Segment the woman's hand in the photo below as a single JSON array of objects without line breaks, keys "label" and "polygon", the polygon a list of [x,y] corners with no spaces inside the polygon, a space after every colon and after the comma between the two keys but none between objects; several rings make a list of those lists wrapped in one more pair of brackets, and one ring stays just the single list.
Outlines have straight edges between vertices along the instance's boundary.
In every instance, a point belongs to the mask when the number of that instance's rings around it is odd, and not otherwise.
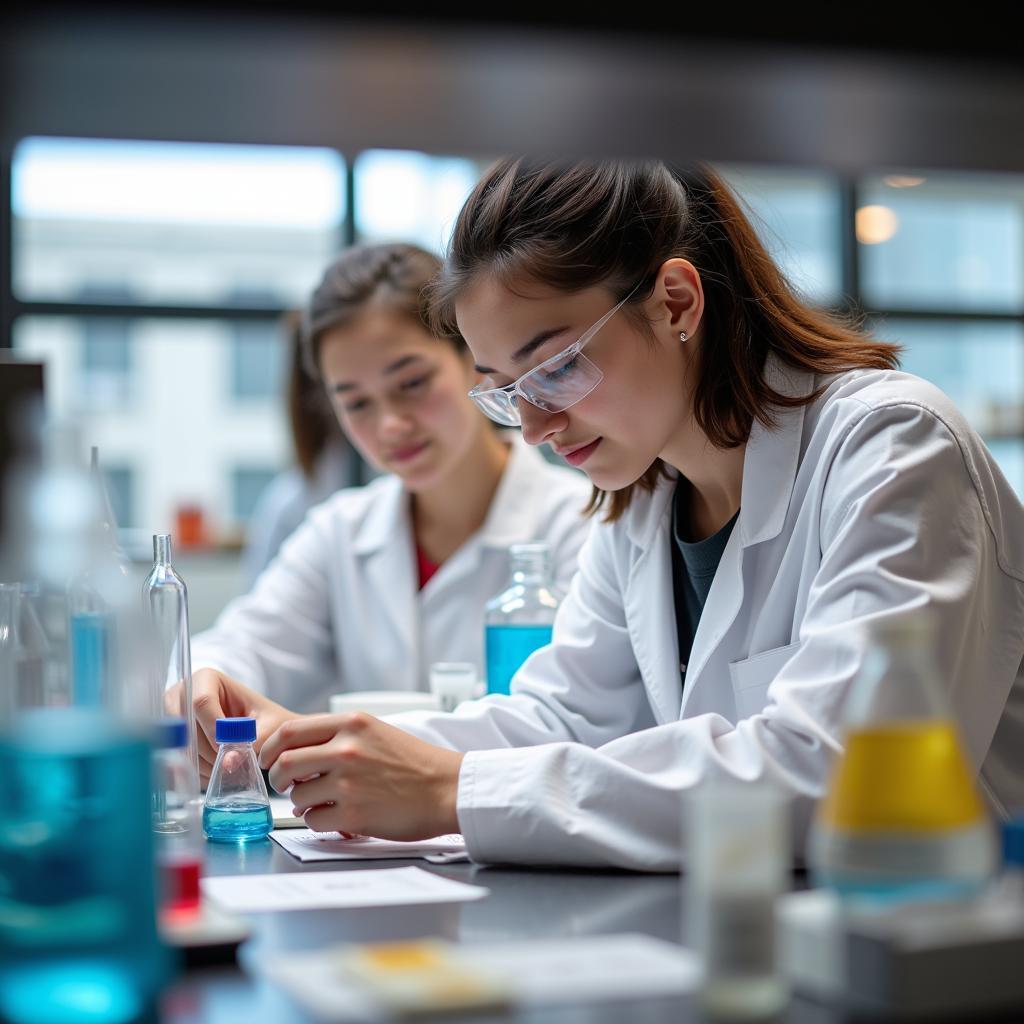
[{"label": "woman's hand", "polygon": [[[282,723],[300,716],[216,670],[202,668],[192,675],[192,701],[195,712],[200,775],[203,783],[208,782],[218,750],[216,739],[216,719],[226,717],[255,717],[257,726],[255,748],[258,752],[266,740]],[[165,692],[165,708],[169,714],[185,716],[183,684],[179,683]]]},{"label": "woman's hand", "polygon": [[283,723],[261,748],[260,765],[269,769],[270,782],[279,793],[289,792],[294,807],[310,828],[318,832],[337,831],[402,841],[413,841],[460,831],[455,804],[463,754],[431,745],[367,714],[357,712],[338,715],[309,716]]}]

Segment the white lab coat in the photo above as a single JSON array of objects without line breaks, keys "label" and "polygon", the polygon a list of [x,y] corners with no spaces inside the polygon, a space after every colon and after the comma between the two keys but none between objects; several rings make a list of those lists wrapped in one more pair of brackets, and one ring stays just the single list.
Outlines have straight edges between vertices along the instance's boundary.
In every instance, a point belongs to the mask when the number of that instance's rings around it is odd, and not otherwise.
[{"label": "white lab coat", "polygon": [[595,525],[580,557],[580,570],[556,619],[553,644],[533,654],[513,680],[512,695],[466,704],[451,716],[415,712],[390,719],[427,740],[465,751],[456,800],[460,824],[473,857],[480,861],[617,865],[646,871],[680,866],[682,794],[706,778],[773,779],[795,797],[795,844],[801,851],[813,804],[822,794],[841,741],[840,707],[864,651],[855,625],[920,605],[933,607],[938,620],[940,672],[980,785],[998,814],[1024,803],[1024,510],[981,442],[944,394],[920,379],[899,372],[861,371],[818,379],[769,363],[768,373],[777,388],[795,396],[828,387],[809,407],[779,411],[776,430],[754,425],[744,461],[741,508],[699,622],[682,691],[673,598],[670,547],[671,480],[636,499],[620,522]]},{"label": "white lab coat", "polygon": [[474,662],[483,679],[483,605],[510,582],[508,547],[518,542],[545,541],[550,545],[555,586],[566,592],[589,524],[580,514],[591,488],[583,474],[550,464],[513,433],[510,457],[482,528],[443,564],[420,591],[408,495],[396,476],[384,476],[361,488],[345,489],[313,509],[248,592],[228,605],[212,628],[193,640],[193,670],[214,667],[292,709],[305,712],[325,712],[331,693],[366,689],[426,690],[429,665],[437,661]]}]

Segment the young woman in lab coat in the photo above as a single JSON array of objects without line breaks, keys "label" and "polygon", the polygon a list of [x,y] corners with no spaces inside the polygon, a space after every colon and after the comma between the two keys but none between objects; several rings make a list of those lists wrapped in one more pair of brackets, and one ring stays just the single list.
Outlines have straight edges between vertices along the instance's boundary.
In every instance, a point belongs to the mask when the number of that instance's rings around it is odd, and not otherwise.
[{"label": "young woman in lab coat", "polygon": [[[313,509],[247,594],[235,600],[193,645],[193,692],[204,776],[213,764],[216,717],[254,713],[261,742],[283,720],[298,712],[326,711],[330,693],[365,689],[426,690],[429,665],[438,661],[472,662],[483,673],[483,605],[509,583],[509,545],[544,540],[550,548],[555,585],[567,591],[588,524],[582,513],[590,488],[582,474],[547,462],[515,432],[499,433],[466,394],[479,377],[461,339],[438,339],[425,327],[425,288],[441,266],[436,256],[408,244],[357,247],[342,254],[327,270],[306,311],[304,334],[308,367],[322,380],[347,438],[366,460],[386,474],[364,487],[343,490]],[[180,689],[169,693],[170,706],[180,710]]]},{"label": "young woman in lab coat", "polygon": [[409,839],[461,830],[476,860],[672,869],[680,864],[681,794],[707,779],[772,780],[794,797],[797,850],[841,744],[840,708],[866,650],[859,626],[926,607],[937,619],[938,666],[980,785],[996,812],[1024,803],[1024,511],[980,440],[941,391],[896,369],[896,349],[806,305],[779,274],[726,185],[708,168],[676,173],[660,163],[554,164],[506,159],[485,175],[460,214],[445,269],[434,291],[434,315],[466,339],[485,382],[472,390],[479,405],[501,423],[520,422],[528,443],[548,443],[589,476],[601,518],[590,534],[549,646],[533,654],[514,679],[512,696],[477,701],[451,714],[409,714],[382,721],[358,714],[286,722],[262,747],[262,762],[311,827]]}]

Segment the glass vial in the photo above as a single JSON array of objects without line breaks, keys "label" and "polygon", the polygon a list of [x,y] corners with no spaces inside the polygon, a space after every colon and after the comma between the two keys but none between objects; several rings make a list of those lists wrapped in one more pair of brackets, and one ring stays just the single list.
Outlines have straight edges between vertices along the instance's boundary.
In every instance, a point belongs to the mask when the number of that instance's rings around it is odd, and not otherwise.
[{"label": "glass vial", "polygon": [[257,733],[255,718],[247,717],[217,719],[216,738],[219,748],[207,790],[203,814],[203,827],[208,840],[216,842],[244,843],[265,838],[273,828],[269,797],[253,746]]},{"label": "glass vial", "polygon": [[485,647],[487,687],[488,694],[509,694],[512,678],[531,653],[551,642],[553,624],[559,601],[552,588],[548,545],[543,543],[516,544],[510,547],[511,584],[488,602],[485,608]]},{"label": "glass vial", "polygon": [[182,718],[164,719],[157,727],[157,740],[154,755],[154,774],[155,780],[153,818],[160,883],[160,905],[162,915],[177,919],[194,915],[200,907],[200,881],[203,845],[202,824],[202,800],[197,777],[188,755],[188,733],[186,721]]},{"label": "glass vial", "polygon": [[776,1015],[787,1001],[787,989],[776,966],[775,901],[786,888],[792,859],[786,795],[771,784],[718,780],[707,782],[686,796],[683,847],[688,852],[685,877],[686,924],[689,928],[688,942],[703,959],[704,975],[699,999],[705,1012],[714,1020],[762,1020]]},{"label": "glass vial", "polygon": [[179,683],[184,683],[184,707],[188,730],[188,754],[198,778],[198,755],[195,716],[192,704],[192,681],[187,586],[172,564],[171,535],[159,534],[153,537],[154,565],[143,586],[143,604],[149,615],[151,660],[153,677],[150,696],[150,716],[156,720],[164,715],[164,695],[168,688]]}]

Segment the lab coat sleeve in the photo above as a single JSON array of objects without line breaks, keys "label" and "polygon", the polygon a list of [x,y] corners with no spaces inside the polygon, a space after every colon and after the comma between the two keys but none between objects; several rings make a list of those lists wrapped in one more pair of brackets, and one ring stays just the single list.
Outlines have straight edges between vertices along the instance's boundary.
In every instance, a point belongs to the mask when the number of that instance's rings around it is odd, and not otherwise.
[{"label": "lab coat sleeve", "polygon": [[278,554],[259,576],[252,590],[229,603],[211,628],[193,639],[193,671],[212,667],[289,707],[295,694],[321,688],[324,675],[337,676],[334,654],[335,642],[331,628],[329,583],[325,553],[333,549],[329,518],[314,511],[284,543]]},{"label": "lab coat sleeve", "polygon": [[[876,618],[926,604],[934,608],[950,675],[966,687],[984,685],[977,672],[988,667],[975,637],[1002,597],[991,535],[958,442],[942,421],[926,408],[902,403],[892,408],[865,409],[838,445],[822,493],[820,529],[821,561],[809,584],[793,656],[767,681],[762,709],[734,722],[719,714],[705,714],[618,737],[595,749],[579,742],[580,728],[554,727],[546,745],[529,749],[478,750],[466,754],[460,774],[457,811],[470,853],[478,861],[620,866],[640,870],[674,870],[685,861],[682,810],[684,793],[707,779],[771,780],[794,798],[794,842],[800,853],[814,802],[822,795],[834,757],[839,751],[839,709],[864,652],[861,627]],[[592,718],[591,700],[613,702],[619,695],[612,681],[624,681],[621,697],[630,705],[634,683],[625,657],[606,657],[605,623],[584,621],[595,610],[578,600],[572,608],[574,631],[594,643],[596,649],[556,647],[527,667],[530,680],[543,669],[552,679],[545,708],[529,738],[541,743],[542,725],[553,718]],[[595,729],[584,734],[593,739],[608,730]],[[618,729],[620,716],[605,723]]]},{"label": "lab coat sleeve", "polygon": [[462,704],[454,713],[412,712],[389,716],[387,721],[430,742],[461,751],[508,747],[527,747],[562,739],[592,747],[654,723],[633,653],[622,607],[622,589],[610,548],[610,528],[596,523],[583,543],[578,562],[579,567],[557,612],[552,644],[533,653],[512,680],[510,696],[495,695]]}]

